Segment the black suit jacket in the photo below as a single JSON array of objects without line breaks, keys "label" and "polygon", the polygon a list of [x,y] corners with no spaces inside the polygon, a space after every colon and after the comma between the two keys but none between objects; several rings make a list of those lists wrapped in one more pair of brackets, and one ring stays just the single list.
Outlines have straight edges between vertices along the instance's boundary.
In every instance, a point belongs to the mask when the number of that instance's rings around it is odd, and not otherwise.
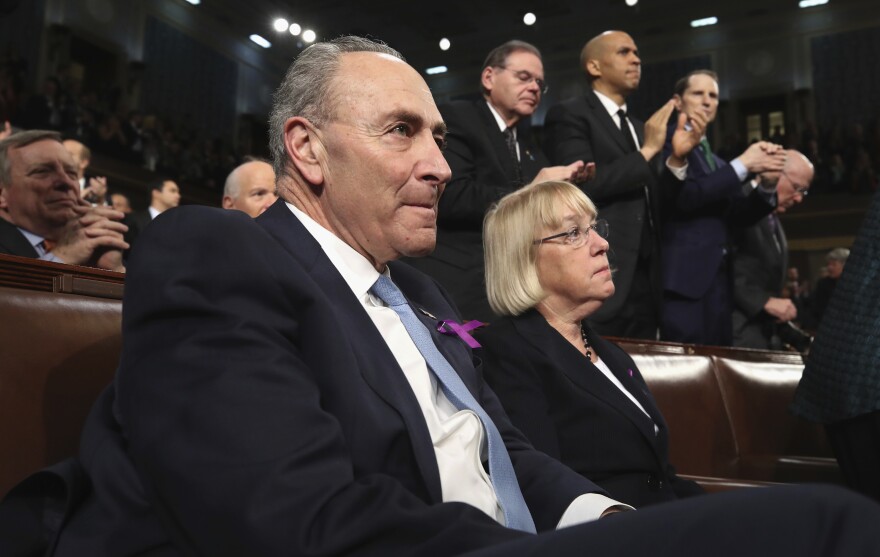
[{"label": "black suit jacket", "polygon": [[[616,345],[604,340],[587,328],[591,345],[617,378],[649,414],[650,419],[607,379],[598,368],[568,343],[537,311],[532,310],[520,316],[496,322],[478,334],[478,340],[484,346],[478,353],[484,361],[486,379],[500,399],[511,420],[538,449],[558,459],[605,489],[617,500],[639,507],[702,493],[697,484],[677,477],[668,459],[668,430],[664,419],[632,359]],[[660,429],[655,435],[654,424]]]},{"label": "black suit jacket", "polygon": [[439,281],[450,294],[465,317],[488,321],[493,318],[485,295],[482,235],[483,217],[491,205],[505,195],[530,182],[544,166],[548,166],[546,158],[533,142],[529,122],[523,121],[516,127],[523,183],[517,183],[514,164],[503,135],[485,100],[481,99],[474,101],[459,101],[441,105],[439,109],[448,127],[447,144],[444,155],[452,171],[452,176],[439,202],[437,246],[430,257],[407,261]]},{"label": "black suit jacket", "polygon": [[774,332],[776,319],[764,311],[764,306],[770,297],[779,297],[785,281],[788,255],[786,238],[780,223],[776,220],[776,226],[772,227],[769,215],[752,226],[743,229],[734,234],[735,241],[733,253],[734,295],[733,329],[735,346],[765,349],[771,348],[770,340]]},{"label": "black suit jacket", "polygon": [[36,251],[24,235],[20,232],[16,226],[4,219],[0,218],[0,253],[24,257],[37,258],[38,255]]},{"label": "black suit jacket", "polygon": [[[115,382],[88,418],[79,456],[94,485],[94,494],[61,536],[59,555],[133,555],[152,547],[161,554],[240,555],[450,555],[527,536],[502,527],[473,506],[443,502],[433,445],[419,405],[394,357],[357,299],[316,242],[281,200],[255,221],[241,212],[189,206],[165,213],[143,232],[144,238],[130,260],[126,284],[123,353]],[[498,426],[508,448],[522,491],[539,530],[552,529],[574,497],[599,488],[535,449],[510,424],[494,394],[485,385],[469,348],[458,338],[434,333],[436,344]],[[459,319],[451,303],[432,280],[402,263],[391,264],[392,277],[413,304],[442,319]],[[423,316],[432,331],[437,323]]]},{"label": "black suit jacket", "polygon": [[[653,301],[659,306],[660,299],[658,253],[658,235],[655,231],[659,216],[656,171],[638,151],[631,153],[620,130],[595,94],[591,91],[585,95],[567,100],[550,108],[545,119],[546,150],[552,164],[569,164],[578,160],[596,163],[596,177],[580,187],[596,205],[602,218],[610,223],[610,241],[609,261],[616,270],[614,277],[616,293],[591,317],[591,321],[604,322],[614,317],[628,298],[639,254],[648,254],[654,263],[651,267],[651,283],[654,287]],[[641,144],[644,139],[644,123],[629,115]],[[644,233],[646,219],[649,233]]]}]

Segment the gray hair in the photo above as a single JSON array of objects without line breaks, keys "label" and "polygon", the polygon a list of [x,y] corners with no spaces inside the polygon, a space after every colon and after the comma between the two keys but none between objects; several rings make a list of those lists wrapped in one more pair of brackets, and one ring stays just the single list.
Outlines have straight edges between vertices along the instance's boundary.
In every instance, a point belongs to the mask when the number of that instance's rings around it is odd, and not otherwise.
[{"label": "gray hair", "polygon": [[9,159],[9,150],[21,148],[43,140],[51,140],[61,143],[61,136],[58,132],[46,130],[29,130],[16,133],[0,141],[0,185],[8,185],[11,179],[11,171]]},{"label": "gray hair", "polygon": [[826,262],[837,261],[842,263],[846,262],[850,254],[850,250],[842,247],[831,249],[826,256]]},{"label": "gray hair", "polygon": [[[510,40],[497,47],[490,51],[483,63],[481,70],[481,77],[482,71],[489,67],[505,67],[508,57],[515,52],[527,52],[534,55],[539,59],[543,59],[540,50],[535,46],[522,40]],[[482,84],[482,76],[480,84],[481,90],[484,95],[488,94],[488,90]]]},{"label": "gray hair", "polygon": [[269,119],[269,143],[273,166],[277,179],[289,174],[284,143],[284,126],[288,119],[299,116],[308,120],[316,126],[320,126],[332,118],[334,103],[330,85],[339,68],[341,56],[346,53],[371,52],[385,54],[406,61],[399,52],[383,43],[365,38],[353,36],[344,36],[327,42],[317,43],[304,50],[289,68],[282,83],[273,95],[273,105]]}]

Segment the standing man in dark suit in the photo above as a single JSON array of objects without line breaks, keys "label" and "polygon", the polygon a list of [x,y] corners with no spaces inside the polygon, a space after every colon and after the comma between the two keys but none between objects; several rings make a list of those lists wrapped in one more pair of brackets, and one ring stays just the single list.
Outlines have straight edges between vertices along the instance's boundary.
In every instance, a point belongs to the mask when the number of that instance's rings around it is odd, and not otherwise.
[{"label": "standing man in dark suit", "polygon": [[850,487],[880,501],[880,371],[880,333],[877,326],[880,316],[880,195],[875,195],[819,327],[792,407],[793,413],[824,425],[845,481]]},{"label": "standing man in dark suit", "polygon": [[797,309],[792,299],[782,297],[782,290],[788,275],[788,253],[786,237],[778,217],[796,204],[800,203],[807,194],[814,175],[813,165],[803,154],[792,150],[787,152],[785,167],[781,173],[764,173],[755,178],[761,182],[776,182],[777,204],[775,211],[753,225],[734,233],[735,243],[733,253],[734,292],[733,333],[734,346],[763,349],[780,349],[782,340],[778,328],[797,318]]},{"label": "standing man in dark suit", "polygon": [[270,121],[272,151],[281,200],[256,220],[236,211],[189,206],[172,212],[145,229],[143,245],[133,253],[126,290],[121,363],[112,386],[101,395],[85,426],[80,455],[93,489],[63,530],[56,555],[252,555],[417,556],[582,555],[585,547],[598,554],[678,556],[683,555],[869,554],[880,545],[880,535],[868,525],[880,521],[880,507],[862,498],[834,489],[749,490],[663,510],[619,513],[615,518],[577,525],[619,508],[592,483],[532,447],[509,422],[462,338],[440,334],[437,321],[457,319],[455,308],[433,280],[394,259],[429,253],[436,240],[436,204],[451,173],[440,152],[446,129],[423,78],[391,49],[362,38],[346,37],[308,47],[297,59],[277,92]]},{"label": "standing man in dark suit", "polygon": [[453,102],[439,107],[449,131],[444,155],[452,171],[452,177],[439,203],[437,247],[430,256],[409,262],[441,283],[449,292],[465,318],[489,321],[494,319],[485,294],[482,230],[483,217],[491,204],[510,192],[532,181],[562,180],[580,182],[587,179],[587,170],[580,160],[569,161],[566,166],[552,167],[532,139],[530,117],[537,108],[546,89],[540,51],[529,43],[513,40],[493,49],[486,58],[480,78],[483,97],[479,100]]},{"label": "standing man in dark suit", "polygon": [[608,257],[615,272],[616,293],[591,318],[590,323],[599,334],[635,338],[656,339],[659,322],[659,258],[657,178],[650,162],[661,151],[665,139],[666,125],[672,110],[672,102],[667,103],[644,124],[626,112],[626,98],[638,88],[641,72],[638,50],[632,38],[622,31],[607,31],[588,41],[581,52],[580,63],[590,83],[591,91],[584,96],[567,100],[551,108],[545,120],[548,154],[554,164],[566,164],[579,160],[596,163],[596,177],[582,188],[597,206],[602,217],[609,222],[613,248]]},{"label": "standing man in dark suit", "polygon": [[[743,193],[743,186],[750,175],[768,172],[779,173],[783,168],[786,153],[780,146],[764,142],[755,143],[729,164],[713,154],[704,136],[700,148],[690,151],[685,181],[663,190],[662,263],[663,305],[660,337],[669,341],[726,346],[732,345],[732,273],[728,259],[730,251],[730,230],[752,225],[772,211],[776,205],[775,184],[756,184]],[[677,110],[688,115],[703,114],[710,124],[716,118],[719,99],[717,75],[709,70],[696,70],[676,82],[674,100]],[[670,127],[665,153],[671,150],[673,129]]]},{"label": "standing man in dark suit", "polygon": [[30,130],[12,135],[0,142],[0,253],[51,261],[122,271],[122,250],[129,246],[123,239],[123,234],[128,228],[119,221],[125,216],[109,207],[92,207],[80,198],[76,164],[70,153],[65,149],[57,131]]}]

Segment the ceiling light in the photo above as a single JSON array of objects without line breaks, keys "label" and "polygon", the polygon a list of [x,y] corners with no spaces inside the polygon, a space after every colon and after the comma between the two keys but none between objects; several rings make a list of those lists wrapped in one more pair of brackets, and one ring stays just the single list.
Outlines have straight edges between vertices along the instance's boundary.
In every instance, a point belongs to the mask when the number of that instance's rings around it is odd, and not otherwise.
[{"label": "ceiling light", "polygon": [[817,6],[827,4],[829,0],[800,0],[799,4],[798,4],[800,8],[805,8]]},{"label": "ceiling light", "polygon": [[449,70],[446,66],[440,65],[442,66],[437,66],[425,69],[425,73],[429,75],[433,75],[445,73]]},{"label": "ceiling light", "polygon": [[444,51],[448,50],[451,46],[451,41],[447,38],[442,38],[439,42],[439,48]]},{"label": "ceiling light", "polygon": [[308,29],[303,32],[302,37],[304,42],[308,43],[312,43],[316,38],[316,34],[313,30]]},{"label": "ceiling light", "polygon": [[625,0],[626,5],[630,7],[637,5],[638,1],[639,0]]},{"label": "ceiling light", "polygon": [[261,36],[257,34],[253,34],[249,37],[252,42],[264,48],[268,48],[271,47],[271,43]]},{"label": "ceiling light", "polygon": [[189,3],[193,5],[199,5],[201,0],[185,0]]},{"label": "ceiling light", "polygon": [[283,32],[287,30],[289,25],[288,21],[283,18],[278,18],[274,20],[273,25],[274,29],[278,32]]},{"label": "ceiling light", "polygon": [[533,25],[536,21],[536,15],[530,12],[525,14],[523,18],[523,23],[524,21],[525,25],[529,26]]},{"label": "ceiling light", "polygon": [[294,36],[298,36],[302,31],[302,27],[299,24],[295,23],[291,23],[289,28],[289,32]]},{"label": "ceiling light", "polygon": [[693,20],[690,23],[691,27],[697,28],[698,27],[708,26],[715,25],[718,21],[718,17],[710,17]]}]

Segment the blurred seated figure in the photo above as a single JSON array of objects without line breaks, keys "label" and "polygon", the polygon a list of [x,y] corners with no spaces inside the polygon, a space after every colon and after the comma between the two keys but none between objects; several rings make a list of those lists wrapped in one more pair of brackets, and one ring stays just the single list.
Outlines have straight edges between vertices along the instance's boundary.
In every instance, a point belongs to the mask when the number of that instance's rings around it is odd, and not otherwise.
[{"label": "blurred seated figure", "polygon": [[77,168],[72,156],[64,147],[59,134],[52,131],[32,130],[15,134],[0,142],[0,253],[119,271],[124,271],[121,251],[129,247],[122,237],[128,228],[119,221],[124,215],[108,207],[93,207],[80,198]]},{"label": "blurred seated figure", "polygon": [[252,217],[257,217],[269,208],[278,198],[275,192],[275,175],[271,165],[267,162],[256,160],[252,160],[242,164],[234,169],[226,179],[222,201],[222,208],[240,210]]},{"label": "blurred seated figure", "polygon": [[63,142],[64,147],[68,150],[73,158],[77,168],[77,178],[80,188],[81,197],[94,206],[99,205],[103,206],[111,204],[107,194],[107,181],[106,177],[100,176],[86,176],[86,170],[91,162],[91,151],[86,145],[79,141],[71,139],[65,139]]},{"label": "blurred seated figure", "polygon": [[608,261],[608,223],[597,219],[596,205],[580,190],[567,182],[547,182],[528,186],[503,198],[487,215],[484,227],[488,298],[494,312],[508,317],[479,332],[485,375],[511,419],[536,448],[556,458],[608,491],[613,498],[638,507],[703,493],[698,484],[677,477],[668,459],[668,431],[664,420],[633,360],[616,344],[603,340],[584,321],[616,291]]},{"label": "blurred seated figure", "polygon": [[124,194],[115,192],[110,195],[111,204],[113,208],[127,215],[132,212],[132,210],[129,198]]},{"label": "blurred seated figure", "polygon": [[827,252],[826,259],[825,275],[817,281],[811,302],[809,318],[805,320],[804,326],[812,330],[817,330],[839,279],[849,256],[850,249],[839,247]]}]

